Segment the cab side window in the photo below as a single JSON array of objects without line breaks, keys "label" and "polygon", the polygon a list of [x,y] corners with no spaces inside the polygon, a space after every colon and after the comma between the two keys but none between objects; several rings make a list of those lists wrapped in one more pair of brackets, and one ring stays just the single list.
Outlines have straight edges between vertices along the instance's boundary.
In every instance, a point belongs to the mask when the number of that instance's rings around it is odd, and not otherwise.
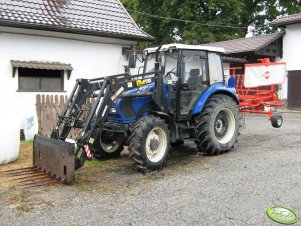
[{"label": "cab side window", "polygon": [[220,56],[216,53],[208,53],[209,64],[210,80],[210,85],[214,84],[218,82],[222,82],[224,81],[223,72],[222,64]]},{"label": "cab side window", "polygon": [[208,71],[207,69],[208,61],[206,57],[205,53],[203,54],[199,52],[187,51],[184,56],[184,58],[182,64],[182,84],[187,84],[187,85],[190,89],[191,90],[197,90],[202,87],[202,85],[206,83],[208,80]]}]

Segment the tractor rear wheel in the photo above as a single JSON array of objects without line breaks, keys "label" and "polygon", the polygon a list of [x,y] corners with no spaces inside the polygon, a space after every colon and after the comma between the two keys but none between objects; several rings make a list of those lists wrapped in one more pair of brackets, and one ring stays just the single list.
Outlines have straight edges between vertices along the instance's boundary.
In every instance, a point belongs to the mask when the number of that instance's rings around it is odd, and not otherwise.
[{"label": "tractor rear wheel", "polygon": [[154,116],[147,116],[140,118],[133,127],[131,131],[131,135],[129,139],[129,150],[131,156],[134,161],[136,167],[141,171],[149,171],[159,169],[163,167],[165,163],[170,147],[170,137],[168,127],[163,120]]},{"label": "tractor rear wheel", "polygon": [[99,135],[94,144],[94,148],[90,150],[92,150],[93,156],[97,159],[107,159],[119,157],[123,149],[124,136],[121,134],[111,133],[104,130]]},{"label": "tractor rear wheel", "polygon": [[196,123],[197,139],[196,143],[200,151],[204,153],[211,154],[219,154],[223,153],[233,147],[236,141],[239,134],[239,109],[236,102],[232,98],[225,95],[216,95],[211,97],[210,97],[205,105],[202,113],[198,115],[195,119]]}]

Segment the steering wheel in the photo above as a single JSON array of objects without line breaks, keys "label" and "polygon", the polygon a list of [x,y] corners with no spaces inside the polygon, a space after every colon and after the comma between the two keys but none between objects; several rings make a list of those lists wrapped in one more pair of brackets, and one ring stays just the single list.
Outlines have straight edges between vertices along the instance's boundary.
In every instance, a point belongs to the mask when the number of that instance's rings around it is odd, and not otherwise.
[{"label": "steering wheel", "polygon": [[210,82],[208,81],[204,81],[200,82],[202,85],[210,86]]},{"label": "steering wheel", "polygon": [[173,69],[166,73],[165,78],[169,77],[170,78],[171,78],[171,74],[175,75],[176,76],[177,76],[175,72],[173,71],[177,68],[176,67],[174,68]]},{"label": "steering wheel", "polygon": [[182,84],[181,85],[181,90],[186,91],[190,91],[191,90],[189,86],[187,85],[189,84],[184,83]]}]

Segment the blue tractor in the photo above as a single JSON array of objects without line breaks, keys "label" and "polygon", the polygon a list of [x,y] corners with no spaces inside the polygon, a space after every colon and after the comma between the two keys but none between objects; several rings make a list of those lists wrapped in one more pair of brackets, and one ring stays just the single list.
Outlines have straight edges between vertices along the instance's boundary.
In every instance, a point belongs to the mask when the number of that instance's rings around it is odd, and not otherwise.
[{"label": "blue tractor", "polygon": [[[137,169],[141,171],[148,171],[163,168],[172,145],[182,144],[186,141],[194,141],[200,152],[211,154],[221,154],[231,149],[236,142],[239,132],[239,114],[238,101],[235,88],[226,86],[225,83],[220,55],[224,50],[219,48],[178,44],[170,44],[154,48],[148,48],[143,53],[144,64],[142,73],[132,75],[128,73],[93,79],[79,79],[76,84],[50,138],[36,135],[34,142],[34,167],[51,172],[68,183],[72,183],[74,176],[74,171],[82,166],[86,160],[93,156],[98,159],[105,159],[119,156],[124,146],[128,146],[129,152]],[[74,144],[66,141],[69,133],[73,127],[80,130]],[[85,103],[88,98],[95,100],[91,108],[85,108]],[[132,66],[136,65],[134,59]]]}]

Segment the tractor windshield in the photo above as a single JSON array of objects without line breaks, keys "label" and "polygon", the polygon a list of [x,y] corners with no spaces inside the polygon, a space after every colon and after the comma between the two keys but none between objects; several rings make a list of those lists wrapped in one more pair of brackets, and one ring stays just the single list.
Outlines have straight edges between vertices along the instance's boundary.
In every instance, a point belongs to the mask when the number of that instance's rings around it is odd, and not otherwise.
[{"label": "tractor windshield", "polygon": [[[163,62],[162,63],[164,64],[165,68],[165,73],[166,75],[169,71],[170,72],[174,75],[176,75],[177,65],[178,57],[178,53],[173,53],[167,52],[165,53],[161,53],[159,57]],[[155,70],[155,53],[154,53],[147,55],[145,69],[145,73],[154,72]]]},{"label": "tractor windshield", "polygon": [[155,53],[151,54],[149,54],[146,59],[145,69],[145,73],[147,73],[154,72],[155,70]]},{"label": "tractor windshield", "polygon": [[177,74],[177,65],[178,57],[178,53],[174,53],[166,52],[165,55],[165,75],[169,74],[171,76],[176,76]]}]

